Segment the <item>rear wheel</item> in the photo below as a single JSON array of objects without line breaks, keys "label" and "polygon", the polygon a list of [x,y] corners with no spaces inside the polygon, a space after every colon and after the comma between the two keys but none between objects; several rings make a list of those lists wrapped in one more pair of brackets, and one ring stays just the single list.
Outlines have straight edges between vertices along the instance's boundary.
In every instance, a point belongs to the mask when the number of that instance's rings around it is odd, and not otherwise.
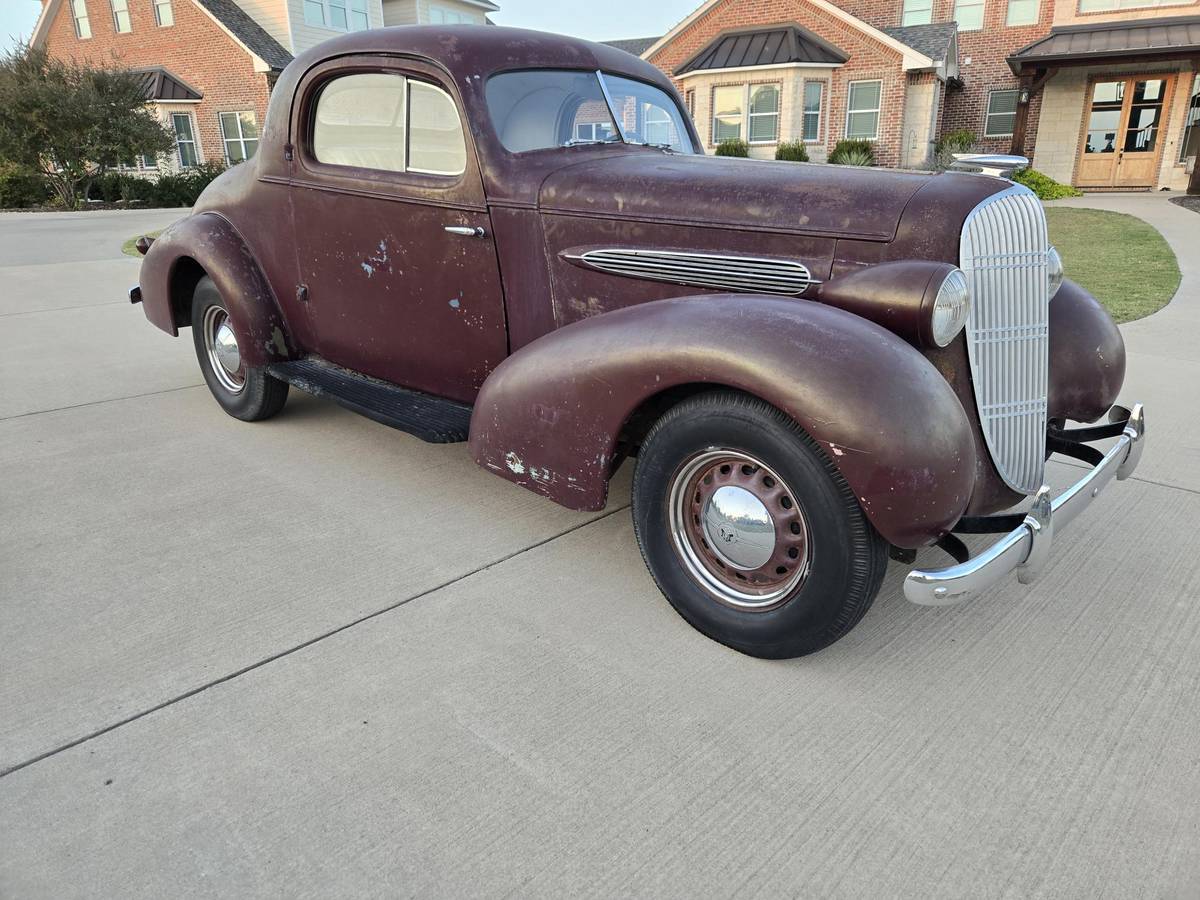
[{"label": "rear wheel", "polygon": [[210,277],[205,276],[198,283],[194,293],[191,314],[193,337],[198,360],[206,382],[217,401],[231,416],[247,421],[256,421],[272,417],[281,410],[287,398],[288,384],[269,375],[264,367],[246,367],[224,300]]},{"label": "rear wheel", "polygon": [[844,636],[864,615],[876,595],[887,564],[886,544],[872,528],[837,468],[795,422],[763,401],[729,391],[696,396],[671,409],[657,422],[642,445],[634,478],[633,511],[635,528],[645,561],[667,599],[688,622],[711,638],[752,656],[787,659],[816,651]]}]

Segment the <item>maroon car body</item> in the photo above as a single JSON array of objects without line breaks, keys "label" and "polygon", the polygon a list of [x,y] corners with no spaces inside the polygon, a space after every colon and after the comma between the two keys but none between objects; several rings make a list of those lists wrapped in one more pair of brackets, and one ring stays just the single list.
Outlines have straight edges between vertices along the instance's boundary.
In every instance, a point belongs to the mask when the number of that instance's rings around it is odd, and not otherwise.
[{"label": "maroon car body", "polygon": [[[722,159],[622,141],[512,150],[489,108],[488,84],[499,73],[535,71],[600,72],[656,88],[677,102],[672,84],[657,68],[613,48],[547,34],[490,27],[378,29],[336,38],[298,57],[278,79],[257,156],[225,173],[204,193],[192,214],[155,240],[144,260],[138,295],[151,322],[171,334],[192,323],[193,298],[201,279],[209,278],[221,298],[244,371],[259,369],[372,414],[368,400],[355,401],[332,381],[287,366],[312,360],[381,390],[394,385],[433,403],[431,414],[470,413],[470,451],[481,466],[572,509],[601,509],[615,464],[637,451],[653,424],[672,406],[716,387],[760,399],[796,423],[838,470],[873,529],[895,548],[909,550],[943,541],[960,522],[1012,507],[1041,483],[1022,487],[998,468],[997,434],[989,434],[978,382],[985,337],[972,344],[965,328],[943,348],[929,333],[935,295],[948,274],[969,266],[962,256],[969,224],[992,200],[1022,190],[999,178]],[[314,108],[332,80],[354,73],[397,74],[445,92],[464,126],[462,173],[450,176],[328,164],[314,151]],[[1065,420],[1094,421],[1111,409],[1123,381],[1125,359],[1120,334],[1095,299],[1068,281],[1054,295],[1031,368],[1046,360],[1039,416],[1058,429]],[[797,262],[809,276],[785,291],[767,277],[765,290],[731,289],[682,270],[699,265],[745,281],[763,266]],[[407,428],[430,439],[462,439],[462,431]],[[686,115],[676,140],[702,146]]]}]

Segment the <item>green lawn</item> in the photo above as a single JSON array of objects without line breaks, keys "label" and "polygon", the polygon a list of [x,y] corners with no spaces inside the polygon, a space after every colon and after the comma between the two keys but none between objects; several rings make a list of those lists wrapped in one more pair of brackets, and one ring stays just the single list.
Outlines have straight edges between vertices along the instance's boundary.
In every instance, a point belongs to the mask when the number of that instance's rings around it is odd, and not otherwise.
[{"label": "green lawn", "polygon": [[1116,322],[1128,322],[1151,314],[1169,303],[1180,283],[1180,273],[1175,256],[1159,232],[1138,218],[1121,213],[1077,208],[1050,207],[1046,209],[1050,241],[1062,255],[1066,277],[1076,281],[1095,296],[1105,306]]},{"label": "green lawn", "polygon": [[[141,257],[135,246],[136,242],[142,235],[139,234],[129,238],[122,246],[122,252],[126,255],[134,257]],[[163,232],[161,231],[150,232],[145,235],[150,238],[156,238]]]}]

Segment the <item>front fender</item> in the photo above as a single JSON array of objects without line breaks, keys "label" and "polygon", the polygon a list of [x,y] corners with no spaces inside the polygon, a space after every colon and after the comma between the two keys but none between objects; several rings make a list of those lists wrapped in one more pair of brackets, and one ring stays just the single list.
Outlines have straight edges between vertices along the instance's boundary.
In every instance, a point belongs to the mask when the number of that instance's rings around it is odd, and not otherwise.
[{"label": "front fender", "polygon": [[141,264],[140,282],[144,312],[151,323],[173,335],[177,335],[179,324],[185,324],[191,296],[180,296],[182,286],[194,287],[194,279],[184,274],[198,272],[197,266],[213,280],[227,306],[242,356],[248,365],[255,367],[290,358],[292,354],[287,329],[270,286],[246,244],[229,221],[217,213],[207,212],[190,216],[174,224],[154,241]]},{"label": "front fender", "polygon": [[1049,304],[1049,358],[1048,413],[1050,417],[1091,423],[1107,412],[1116,401],[1124,380],[1126,361],[1123,339],[1117,327],[1105,309],[1090,293],[1073,281],[1065,280]]},{"label": "front fender", "polygon": [[469,445],[478,464],[572,509],[595,510],[604,507],[611,462],[622,427],[645,400],[672,387],[701,383],[737,389],[769,402],[796,420],[828,453],[857,496],[867,518],[889,542],[906,548],[926,545],[945,533],[962,515],[974,487],[975,455],[968,418],[950,385],[920,353],[887,330],[850,313],[811,301],[747,295],[706,295],[649,302],[574,323],[542,337],[513,354],[484,382],[473,412]]}]

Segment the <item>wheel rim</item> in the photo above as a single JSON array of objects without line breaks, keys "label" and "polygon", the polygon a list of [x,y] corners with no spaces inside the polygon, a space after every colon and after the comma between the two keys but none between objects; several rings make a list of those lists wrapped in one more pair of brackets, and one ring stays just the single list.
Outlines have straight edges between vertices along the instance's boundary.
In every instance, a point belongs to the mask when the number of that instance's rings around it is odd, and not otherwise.
[{"label": "wheel rim", "polygon": [[243,391],[245,383],[245,374],[235,333],[226,310],[219,306],[214,305],[206,309],[202,326],[206,350],[210,367],[221,386],[234,395]]},{"label": "wheel rim", "polygon": [[782,604],[808,576],[811,541],[807,521],[790,488],[772,469],[748,453],[731,449],[709,448],[687,459],[673,476],[669,498],[670,524],[675,550],[691,578],[718,602],[743,610],[766,611]]}]

